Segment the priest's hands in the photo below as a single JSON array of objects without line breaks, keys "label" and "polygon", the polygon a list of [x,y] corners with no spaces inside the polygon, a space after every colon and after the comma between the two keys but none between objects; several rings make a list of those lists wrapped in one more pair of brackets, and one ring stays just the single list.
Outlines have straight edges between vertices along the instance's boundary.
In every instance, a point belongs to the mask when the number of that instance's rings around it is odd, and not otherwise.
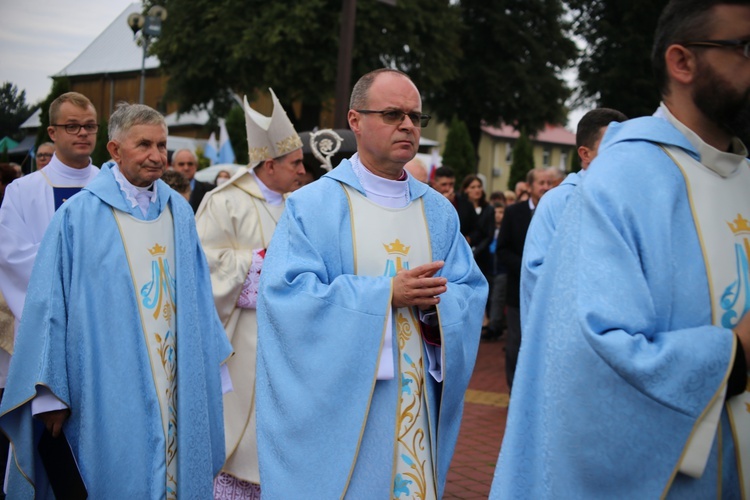
[{"label": "priest's hands", "polygon": [[59,437],[64,421],[70,416],[70,409],[63,409],[61,410],[56,410],[37,414],[36,417],[42,421],[47,429],[52,435],[54,437]]},{"label": "priest's hands", "polygon": [[447,279],[443,277],[434,277],[435,273],[439,271],[444,265],[444,261],[435,261],[409,270],[403,269],[397,273],[393,280],[393,294],[392,305],[398,308],[416,306],[423,310],[433,307],[440,302],[439,295],[447,290]]}]

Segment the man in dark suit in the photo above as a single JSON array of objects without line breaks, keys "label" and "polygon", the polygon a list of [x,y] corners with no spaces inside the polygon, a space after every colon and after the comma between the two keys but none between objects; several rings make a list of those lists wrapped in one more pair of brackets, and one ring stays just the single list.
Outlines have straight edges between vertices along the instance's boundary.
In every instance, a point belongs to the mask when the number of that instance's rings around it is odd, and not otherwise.
[{"label": "man in dark suit", "polygon": [[526,234],[530,224],[533,213],[541,197],[551,188],[552,183],[551,174],[544,168],[535,168],[528,173],[527,180],[530,194],[529,199],[507,206],[498,237],[497,250],[500,262],[505,265],[508,271],[506,304],[507,308],[507,328],[508,334],[505,348],[506,356],[506,376],[509,389],[511,389],[521,341],[520,304],[520,281],[522,257]]},{"label": "man in dark suit", "polygon": [[174,170],[183,174],[190,183],[191,192],[189,202],[194,212],[196,212],[205,194],[210,191],[216,186],[212,184],[199,181],[193,177],[197,171],[198,161],[196,156],[190,149],[182,149],[175,152],[172,158],[172,165]]}]

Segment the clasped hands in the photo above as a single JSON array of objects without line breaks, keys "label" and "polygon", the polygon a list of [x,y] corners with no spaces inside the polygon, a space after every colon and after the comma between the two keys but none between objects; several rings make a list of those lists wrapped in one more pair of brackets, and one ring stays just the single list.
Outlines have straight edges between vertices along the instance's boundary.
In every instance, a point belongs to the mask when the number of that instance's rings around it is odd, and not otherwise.
[{"label": "clasped hands", "polygon": [[398,308],[415,306],[422,310],[426,310],[432,308],[440,302],[439,295],[447,291],[447,278],[434,276],[444,265],[444,261],[435,261],[410,269],[403,269],[397,272],[393,279],[393,294],[392,305]]}]

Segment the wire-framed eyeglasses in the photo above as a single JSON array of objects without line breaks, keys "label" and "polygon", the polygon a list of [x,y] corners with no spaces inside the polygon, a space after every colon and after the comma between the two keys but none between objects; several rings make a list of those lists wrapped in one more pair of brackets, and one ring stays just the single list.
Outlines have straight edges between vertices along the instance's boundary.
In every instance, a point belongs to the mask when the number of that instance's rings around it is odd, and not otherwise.
[{"label": "wire-framed eyeglasses", "polygon": [[429,123],[431,116],[426,114],[422,114],[415,112],[406,113],[397,109],[376,110],[356,109],[354,111],[364,114],[380,114],[384,122],[389,125],[398,125],[402,123],[406,116],[408,116],[414,126],[419,128],[426,127]]},{"label": "wire-framed eyeglasses", "polygon": [[56,127],[64,127],[65,131],[70,134],[75,135],[79,133],[82,127],[87,133],[96,133],[100,125],[93,123],[86,124],[70,123],[66,124],[51,124],[51,126]]},{"label": "wire-framed eyeglasses", "polygon": [[750,40],[744,40],[735,39],[731,40],[700,40],[683,42],[678,44],[687,47],[694,46],[712,48],[740,48],[745,58],[750,59]]}]

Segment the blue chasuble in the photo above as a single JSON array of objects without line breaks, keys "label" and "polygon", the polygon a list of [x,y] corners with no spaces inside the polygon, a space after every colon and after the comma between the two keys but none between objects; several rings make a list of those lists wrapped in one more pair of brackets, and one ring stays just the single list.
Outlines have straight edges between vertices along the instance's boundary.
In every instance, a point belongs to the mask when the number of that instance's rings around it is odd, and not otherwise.
[{"label": "blue chasuble", "polygon": [[211,499],[214,479],[224,461],[224,446],[220,365],[232,352],[214,308],[207,264],[197,237],[192,210],[185,200],[161,181],[157,181],[158,202],[150,204],[146,216],[126,201],[108,166],[104,166],[95,180],[56,212],[46,233],[36,261],[11,364],[9,380],[0,410],[0,426],[13,443],[14,459],[9,478],[9,498],[50,498],[51,492],[35,446],[44,424],[31,417],[31,402],[39,386],[45,386],[72,410],[63,427],[91,498],[121,498],[160,499],[165,497],[165,434],[132,279],[113,208],[142,220],[155,220],[169,203],[174,220],[176,325],[177,373],[178,469],[178,497]]},{"label": "blue chasuble", "polygon": [[685,136],[663,118],[645,117],[610,126],[583,183],[572,194],[551,244],[529,305],[509,415],[490,498],[717,498],[739,498],[738,469],[730,428],[725,410],[702,477],[694,478],[677,471],[685,448],[705,409],[725,384],[734,359],[735,338],[731,330],[712,325],[711,306],[706,269],[682,172],[659,145],[677,147],[698,160],[698,153]]},{"label": "blue chasuble", "polygon": [[[390,498],[392,456],[388,464],[374,463],[359,455],[360,450],[383,444],[379,438],[394,440],[396,397],[387,405],[372,407],[373,392],[396,381],[376,381],[383,329],[390,309],[392,277],[386,276],[359,276],[355,275],[349,204],[340,183],[365,194],[347,159],[324,177],[292,194],[272,239],[262,270],[258,307],[257,412],[260,470],[263,495],[269,498],[339,498],[365,491],[374,498]],[[438,497],[442,496],[460,425],[464,395],[474,366],[488,286],[458,228],[458,216],[450,203],[436,191],[409,178],[411,200],[423,198],[433,260],[446,261],[438,275],[448,278],[448,289],[437,307],[442,340],[444,382],[439,383],[427,375],[430,414],[437,417],[429,423],[436,442],[433,450],[438,482]]]}]

